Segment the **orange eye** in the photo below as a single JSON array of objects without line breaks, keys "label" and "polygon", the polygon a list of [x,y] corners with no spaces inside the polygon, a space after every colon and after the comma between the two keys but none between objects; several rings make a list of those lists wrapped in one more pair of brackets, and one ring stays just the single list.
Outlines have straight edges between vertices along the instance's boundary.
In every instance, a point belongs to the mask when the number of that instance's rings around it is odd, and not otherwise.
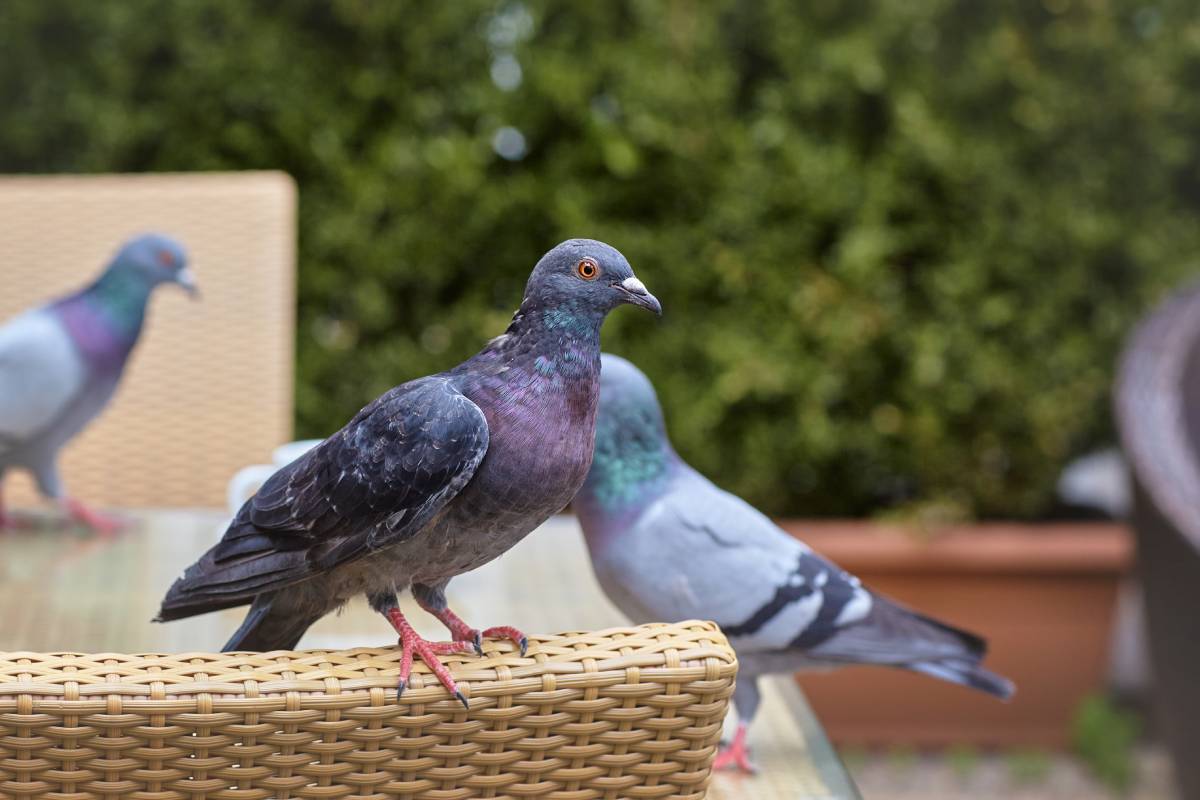
[{"label": "orange eye", "polygon": [[584,258],[577,264],[577,272],[581,278],[590,281],[595,279],[599,273],[599,267],[595,260],[588,258]]},{"label": "orange eye", "polygon": [[174,266],[174,256],[167,250],[161,249],[155,254],[160,265],[164,267],[169,267]]}]

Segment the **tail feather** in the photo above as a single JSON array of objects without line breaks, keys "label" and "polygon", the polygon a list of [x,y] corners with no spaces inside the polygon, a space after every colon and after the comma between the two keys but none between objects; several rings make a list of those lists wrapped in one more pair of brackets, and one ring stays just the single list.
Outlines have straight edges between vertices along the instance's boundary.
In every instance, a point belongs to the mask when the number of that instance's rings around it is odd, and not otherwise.
[{"label": "tail feather", "polygon": [[[173,583],[163,600],[156,621],[169,621],[250,603],[257,595],[273,592],[312,573],[304,550],[265,550],[253,536],[241,536],[241,530],[248,529],[240,516],[231,526],[224,539],[193,564]],[[228,546],[230,542],[251,542],[254,547]]]},{"label": "tail feather", "polygon": [[1009,700],[1015,692],[1015,686],[1011,681],[984,668],[977,663],[966,661],[947,661],[937,662],[921,662],[905,665],[908,669],[950,682],[981,691],[1003,700]]},{"label": "tail feather", "polygon": [[321,615],[297,613],[294,609],[278,601],[278,594],[271,593],[256,597],[242,624],[223,647],[223,652],[238,651],[265,651],[294,649],[306,631]]},{"label": "tail feather", "polygon": [[810,656],[834,663],[860,663],[908,669],[984,692],[1002,699],[1010,698],[1016,690],[1012,682],[983,668],[980,664],[987,652],[986,640],[977,635],[911,610],[882,596],[872,594],[872,608],[861,620],[838,630],[825,641],[807,651]]}]

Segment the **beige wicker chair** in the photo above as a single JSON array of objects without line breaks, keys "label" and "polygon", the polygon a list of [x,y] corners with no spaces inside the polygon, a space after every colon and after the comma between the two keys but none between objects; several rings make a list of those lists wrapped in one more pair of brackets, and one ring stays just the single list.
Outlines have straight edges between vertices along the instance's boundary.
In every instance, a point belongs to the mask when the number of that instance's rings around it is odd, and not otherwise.
[{"label": "beige wicker chair", "polygon": [[[6,290],[0,294],[0,319],[83,284],[92,278],[126,237],[145,230],[158,230],[179,238],[189,248],[202,299],[193,303],[166,289],[153,298],[147,328],[111,407],[64,451],[63,478],[73,494],[104,507],[221,506],[228,477],[242,465],[259,461],[275,446],[292,438],[296,193],[291,179],[280,172],[137,175],[0,177],[0,269]],[[17,471],[6,483],[11,503],[29,505],[37,500],[30,481]]]},{"label": "beige wicker chair", "polygon": [[465,800],[472,798],[555,798],[559,800],[650,798],[703,799],[737,667],[733,653],[714,624],[691,622],[532,638],[528,656],[518,656],[510,643],[487,642],[484,657],[452,656],[446,658],[471,706],[465,711],[419,663],[401,703],[394,694],[399,655],[397,648],[338,651],[159,655],[0,653],[0,795],[20,800],[38,797],[113,797],[164,800],[256,800],[275,797]]}]

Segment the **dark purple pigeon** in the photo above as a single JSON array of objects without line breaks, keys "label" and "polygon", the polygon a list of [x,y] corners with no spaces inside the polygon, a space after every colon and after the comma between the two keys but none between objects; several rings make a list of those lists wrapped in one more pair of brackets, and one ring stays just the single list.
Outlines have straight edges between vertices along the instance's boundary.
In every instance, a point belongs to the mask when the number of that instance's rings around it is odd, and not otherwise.
[{"label": "dark purple pigeon", "polygon": [[[626,302],[660,313],[660,307],[617,250],[596,240],[576,239],[560,243],[537,263],[509,329],[473,357],[449,371],[402,383],[362,409],[346,426],[274,476],[239,511],[221,541],[185,572],[166,594],[158,619],[164,621],[250,603],[246,620],[225,646],[225,651],[292,649],[311,624],[361,593],[396,628],[403,650],[398,691],[405,690],[414,654],[426,662],[448,690],[466,702],[437,655],[481,649],[482,637],[508,637],[524,651],[527,639],[515,628],[472,629],[448,608],[443,591],[452,577],[477,568],[500,555],[569,502],[584,480],[592,459],[600,364],[599,330],[608,312]],[[410,586],[419,605],[448,626],[453,642],[435,643],[422,640],[400,612],[397,594]]]},{"label": "dark purple pigeon", "polygon": [[[178,242],[159,234],[146,234],[124,244],[94,283],[79,292],[20,315],[0,327],[0,481],[9,466],[30,469],[43,496],[59,502],[72,517],[99,532],[111,533],[120,525],[67,495],[58,474],[57,457],[59,450],[105,408],[115,391],[127,361],[141,334],[151,291],[163,283],[179,284],[194,295],[195,289],[184,250]],[[0,501],[0,528],[11,524]]]}]

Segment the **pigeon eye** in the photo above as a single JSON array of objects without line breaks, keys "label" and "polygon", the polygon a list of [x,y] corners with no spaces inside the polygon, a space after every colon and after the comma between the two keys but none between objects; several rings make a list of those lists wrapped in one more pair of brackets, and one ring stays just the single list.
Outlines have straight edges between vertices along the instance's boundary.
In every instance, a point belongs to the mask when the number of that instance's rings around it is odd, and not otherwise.
[{"label": "pigeon eye", "polygon": [[174,257],[168,250],[162,249],[157,251],[156,257],[160,265],[164,267],[170,267],[174,265]]},{"label": "pigeon eye", "polygon": [[580,277],[589,281],[593,280],[599,275],[599,267],[595,260],[588,258],[583,258],[577,265],[577,272]]}]

